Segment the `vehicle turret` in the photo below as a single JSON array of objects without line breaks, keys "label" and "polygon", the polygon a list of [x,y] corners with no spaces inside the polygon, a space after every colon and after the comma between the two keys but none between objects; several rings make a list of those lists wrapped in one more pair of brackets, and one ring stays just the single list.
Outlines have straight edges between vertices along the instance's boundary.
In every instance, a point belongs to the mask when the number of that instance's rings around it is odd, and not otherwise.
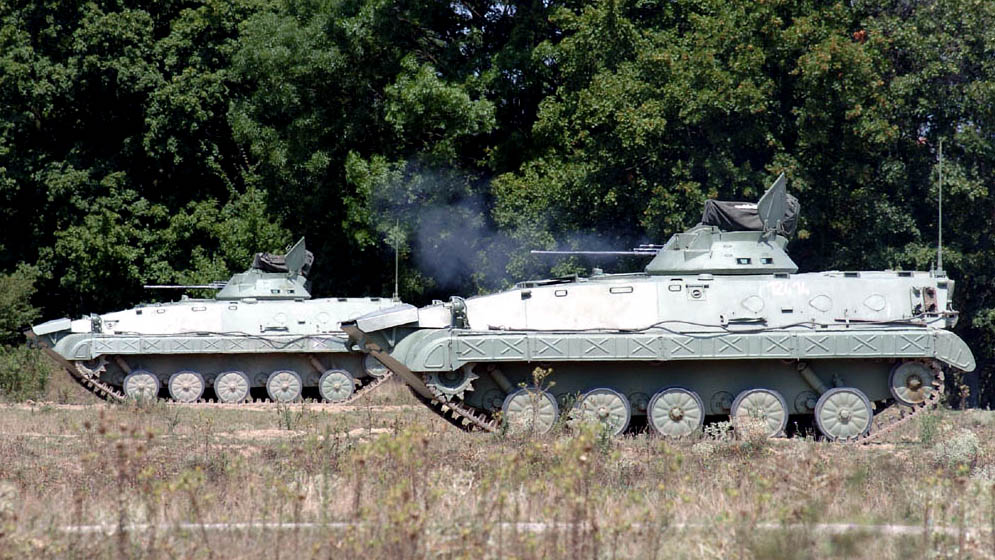
[{"label": "vehicle turret", "polygon": [[707,200],[701,223],[685,232],[674,234],[645,268],[646,273],[652,275],[694,274],[703,273],[736,275],[753,274],[794,273],[799,269],[786,252],[787,236],[794,232],[799,206],[797,199],[786,194],[785,179],[783,173],[756,204]]},{"label": "vehicle turret", "polygon": [[266,253],[256,253],[251,268],[242,273],[235,274],[214,297],[219,300],[237,300],[250,298],[274,300],[285,299],[310,299],[311,296],[307,288],[307,276],[313,263],[313,254],[305,249],[304,238],[302,238],[284,255],[277,255]]}]

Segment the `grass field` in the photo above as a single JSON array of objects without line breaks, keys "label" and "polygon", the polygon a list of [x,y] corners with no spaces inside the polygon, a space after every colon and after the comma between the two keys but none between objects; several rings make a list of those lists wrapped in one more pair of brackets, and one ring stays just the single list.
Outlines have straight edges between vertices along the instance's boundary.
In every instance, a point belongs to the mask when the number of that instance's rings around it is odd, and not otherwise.
[{"label": "grass field", "polygon": [[995,413],[942,411],[926,416],[889,443],[861,446],[827,444],[801,438],[785,440],[706,438],[672,443],[646,434],[610,440],[589,429],[537,438],[461,433],[422,408],[399,384],[385,384],[360,405],[346,407],[308,406],[181,407],[162,404],[119,406],[98,404],[58,375],[48,392],[53,402],[0,406],[0,557],[299,558],[303,557],[446,558],[948,558],[995,558]]}]

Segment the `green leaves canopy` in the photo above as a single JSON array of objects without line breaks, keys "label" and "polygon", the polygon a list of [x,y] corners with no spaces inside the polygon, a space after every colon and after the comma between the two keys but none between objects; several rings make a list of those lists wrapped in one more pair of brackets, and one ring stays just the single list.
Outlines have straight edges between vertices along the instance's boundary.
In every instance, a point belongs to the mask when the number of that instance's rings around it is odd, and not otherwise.
[{"label": "green leaves canopy", "polygon": [[[411,302],[496,289],[526,277],[584,270],[591,262],[534,260],[527,249],[542,247],[624,248],[638,242],[657,242],[696,221],[706,197],[753,199],[782,170],[802,202],[802,223],[791,252],[803,269],[928,268],[935,258],[938,141],[944,140],[945,267],[958,282],[956,304],[966,317],[959,327],[980,355],[990,356],[995,334],[993,152],[995,7],[987,2],[948,0],[926,3],[725,2],[716,0],[560,2],[268,1],[173,1],[153,4],[128,2],[17,2],[0,5],[0,210],[8,226],[1,238],[0,269],[12,272],[21,262],[38,268],[36,304],[48,315],[115,309],[149,298],[141,283],[214,281],[246,266],[253,251],[279,249],[300,234],[317,253],[314,292],[320,295],[384,295],[391,291],[394,239],[402,256],[402,296]],[[603,266],[638,267],[640,262],[621,261]]]}]

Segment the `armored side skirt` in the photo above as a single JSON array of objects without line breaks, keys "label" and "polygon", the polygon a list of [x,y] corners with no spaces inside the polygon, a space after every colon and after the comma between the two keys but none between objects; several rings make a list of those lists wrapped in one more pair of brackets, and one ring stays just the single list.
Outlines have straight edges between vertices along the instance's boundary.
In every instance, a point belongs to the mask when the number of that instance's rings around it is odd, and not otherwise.
[{"label": "armored side skirt", "polygon": [[451,371],[469,363],[486,362],[636,361],[778,359],[798,360],[809,359],[935,358],[963,371],[972,371],[976,365],[973,355],[962,339],[948,331],[923,328],[902,329],[868,329],[797,331],[769,331],[758,333],[721,333],[679,334],[657,331],[635,333],[615,332],[582,333],[570,332],[485,332],[442,329],[418,331],[402,340],[392,354],[414,371]]},{"label": "armored side skirt", "polygon": [[133,336],[119,335],[78,334],[68,336],[59,341],[54,350],[68,360],[89,360],[105,355],[224,354],[323,353],[350,352],[349,339],[343,335],[192,335],[139,335]]}]

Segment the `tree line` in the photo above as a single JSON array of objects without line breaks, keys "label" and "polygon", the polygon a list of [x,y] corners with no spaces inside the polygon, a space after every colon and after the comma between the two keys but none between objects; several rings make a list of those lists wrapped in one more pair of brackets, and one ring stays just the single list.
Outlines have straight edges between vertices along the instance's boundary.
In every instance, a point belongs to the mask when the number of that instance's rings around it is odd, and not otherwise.
[{"label": "tree line", "polygon": [[643,267],[638,259],[602,262],[538,259],[527,253],[532,248],[626,248],[642,242],[658,242],[698,221],[706,197],[753,200],[782,171],[803,208],[790,252],[802,270],[927,269],[936,261],[939,144],[943,142],[945,270],[957,281],[955,302],[963,317],[957,327],[979,358],[992,358],[995,339],[995,195],[995,4],[978,0],[755,1],[695,0],[512,1],[316,0],[12,1],[0,3],[0,201],[0,285],[11,285],[0,320],[7,343],[24,320],[120,309],[153,298],[141,285],[222,280],[247,266],[254,251],[279,251],[302,234],[318,258],[311,274],[316,296],[391,294],[394,246],[401,253],[401,298],[414,303],[499,289],[516,280],[588,270],[593,264],[618,271]]}]

